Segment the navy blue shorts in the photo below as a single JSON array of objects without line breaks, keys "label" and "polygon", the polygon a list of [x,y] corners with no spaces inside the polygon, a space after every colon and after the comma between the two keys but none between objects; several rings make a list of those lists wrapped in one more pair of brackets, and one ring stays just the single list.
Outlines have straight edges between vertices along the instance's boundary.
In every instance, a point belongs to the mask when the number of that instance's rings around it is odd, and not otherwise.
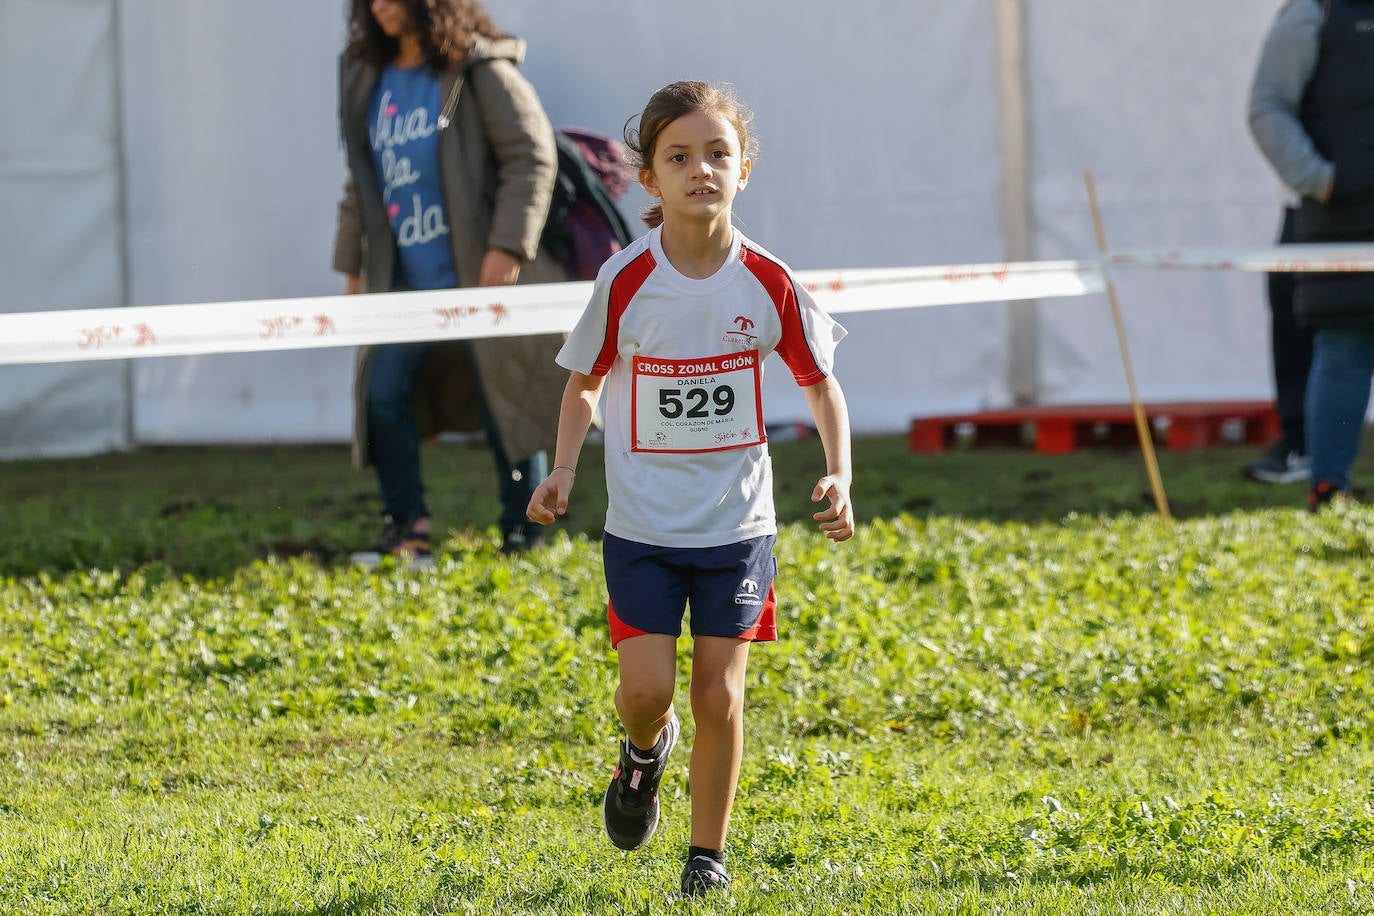
[{"label": "navy blue shorts", "polygon": [[674,548],[649,545],[604,534],[603,559],[609,596],[608,617],[613,648],[624,638],[651,633],[681,636],[684,611],[691,606],[691,635],[733,638],[754,641],[776,640],[775,599],[772,585],[778,568],[772,552],[776,536],[767,535],[717,547],[701,548]]}]

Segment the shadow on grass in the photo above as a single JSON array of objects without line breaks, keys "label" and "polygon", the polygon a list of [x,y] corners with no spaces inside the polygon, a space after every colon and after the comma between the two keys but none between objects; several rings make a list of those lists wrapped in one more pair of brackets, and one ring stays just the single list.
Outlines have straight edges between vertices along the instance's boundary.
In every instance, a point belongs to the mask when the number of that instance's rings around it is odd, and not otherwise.
[{"label": "shadow on grass", "polygon": [[1254,863],[1250,861],[1220,862],[1208,857],[1196,867],[1133,862],[1119,865],[1084,866],[1064,869],[1036,868],[999,873],[988,869],[947,869],[932,879],[939,888],[951,891],[975,886],[982,892],[994,892],[1031,885],[1081,887],[1132,883],[1144,881],[1161,882],[1181,890],[1205,888],[1218,889],[1254,873]]},{"label": "shadow on grass", "polygon": [[[383,896],[372,893],[360,893],[315,907],[277,909],[260,911],[265,916],[364,916],[386,911],[387,901]],[[192,907],[178,911],[191,916],[195,914],[205,914],[205,916],[226,916],[241,913],[241,909],[237,908],[230,910],[204,910],[197,907]]]},{"label": "shadow on grass", "polygon": [[425,912],[468,912],[464,907],[479,906],[482,912],[513,913],[539,912],[605,914],[609,916],[644,916],[661,911],[679,898],[665,890],[656,900],[651,892],[641,891],[628,895],[613,882],[599,883],[596,876],[581,868],[566,875],[551,866],[538,882],[515,892],[508,891],[498,897],[493,883],[507,887],[499,881],[493,882],[486,876],[473,873],[448,873],[441,878],[440,889]]},{"label": "shadow on grass", "polygon": [[[6,463],[0,476],[0,504],[6,507],[6,524],[0,532],[0,575],[64,574],[85,569],[130,569],[160,565],[170,574],[228,579],[241,566],[266,557],[307,557],[323,566],[342,566],[351,552],[371,543],[382,523],[372,472],[355,472],[345,446],[154,448],[90,458]],[[855,437],[852,497],[858,521],[909,514],[917,517],[954,516],[994,522],[1055,523],[1070,515],[1153,515],[1156,510],[1142,458],[1134,449],[1098,447],[1063,455],[1041,455],[1027,449],[963,449],[936,455],[911,454],[905,435]],[[1241,468],[1256,453],[1246,447],[1220,447],[1187,452],[1159,452],[1161,475],[1173,515],[1183,519],[1238,511],[1295,510],[1305,506],[1305,487],[1258,484],[1242,477]],[[443,533],[466,532],[495,541],[499,507],[495,471],[487,448],[469,445],[435,445],[424,448],[425,477],[436,531]],[[826,466],[821,443],[814,438],[771,444],[778,521],[813,525],[810,492]],[[607,505],[601,449],[585,447],[570,510],[554,529],[598,540]],[[1374,448],[1367,441],[1356,479],[1374,477]]]}]

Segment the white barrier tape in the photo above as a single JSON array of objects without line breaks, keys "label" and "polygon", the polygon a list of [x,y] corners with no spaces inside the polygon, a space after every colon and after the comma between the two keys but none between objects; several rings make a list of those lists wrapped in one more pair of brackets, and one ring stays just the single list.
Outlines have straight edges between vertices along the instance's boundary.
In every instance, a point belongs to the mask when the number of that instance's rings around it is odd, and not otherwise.
[{"label": "white barrier tape", "polygon": [[592,283],[579,282],[478,289],[405,292],[391,294],[257,300],[200,304],[44,312],[0,315],[0,364],[41,363],[319,348],[410,341],[535,334],[570,328],[585,306]]},{"label": "white barrier tape", "polygon": [[1298,273],[1307,272],[1374,272],[1374,244],[1322,245],[1307,244],[1278,246],[1269,248],[1199,248],[1164,250],[1124,250],[1112,253],[1105,260],[1110,267],[1135,267],[1153,269],[1184,269],[1230,271]]},{"label": "white barrier tape", "polygon": [[[261,300],[200,304],[0,314],[0,365],[267,351],[566,332],[575,325],[592,291],[588,282],[363,295]],[[1024,262],[1020,263],[911,268],[798,272],[798,278],[827,310],[835,313],[1077,295],[1104,290],[1100,268],[1093,262]]]},{"label": "white barrier tape", "polygon": [[849,271],[800,271],[797,277],[828,312],[836,313],[1075,296],[1105,291],[1105,284],[1100,267],[1096,262],[1070,261],[1041,261],[894,269],[876,269]]},{"label": "white barrier tape", "polygon": [[[591,294],[591,282],[506,287],[83,310],[0,314],[0,365],[302,349],[414,341],[561,333],[571,330]],[[1077,296],[1105,290],[1100,262],[1043,261],[906,268],[798,272],[798,278],[831,313]],[[1260,249],[1191,249],[1115,252],[1101,262],[1113,267],[1290,272],[1374,271],[1374,245],[1294,245]]]}]

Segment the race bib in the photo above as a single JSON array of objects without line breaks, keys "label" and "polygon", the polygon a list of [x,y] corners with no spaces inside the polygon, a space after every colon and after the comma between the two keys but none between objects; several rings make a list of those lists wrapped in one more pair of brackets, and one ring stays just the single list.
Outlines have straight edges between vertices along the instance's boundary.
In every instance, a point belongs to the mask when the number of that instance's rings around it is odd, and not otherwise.
[{"label": "race bib", "polygon": [[718,451],[758,445],[765,441],[762,416],[760,358],[757,349],[701,359],[675,360],[636,356],[633,361],[632,452],[686,453]]}]

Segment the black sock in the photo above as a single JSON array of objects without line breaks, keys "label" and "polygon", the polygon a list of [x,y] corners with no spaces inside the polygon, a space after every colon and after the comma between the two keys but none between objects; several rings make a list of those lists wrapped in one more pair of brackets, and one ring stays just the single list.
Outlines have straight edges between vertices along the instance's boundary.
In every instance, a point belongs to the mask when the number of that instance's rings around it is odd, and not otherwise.
[{"label": "black sock", "polygon": [[642,756],[648,759],[657,759],[665,750],[668,734],[666,726],[661,732],[654,746],[650,749],[645,750],[640,748],[631,740],[629,743],[631,748]]},{"label": "black sock", "polygon": [[723,865],[725,856],[724,851],[689,845],[688,856],[689,861],[699,856],[703,856],[713,860],[719,864]]}]

